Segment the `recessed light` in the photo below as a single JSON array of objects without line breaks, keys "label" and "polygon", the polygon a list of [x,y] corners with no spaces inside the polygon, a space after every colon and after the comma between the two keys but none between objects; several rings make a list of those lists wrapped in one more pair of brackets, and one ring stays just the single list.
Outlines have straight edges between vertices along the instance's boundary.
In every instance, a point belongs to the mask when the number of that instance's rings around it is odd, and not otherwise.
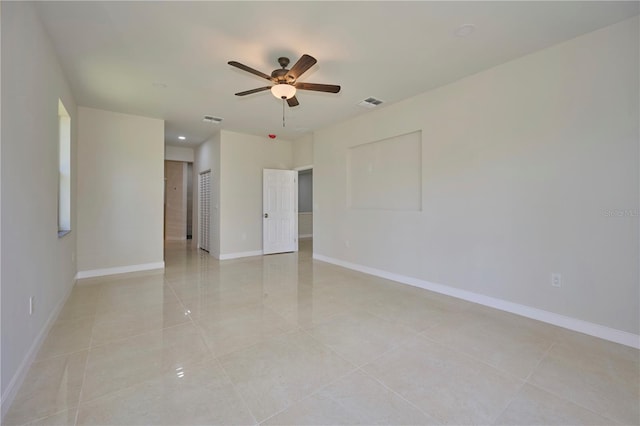
[{"label": "recessed light", "polygon": [[454,31],[454,35],[458,37],[466,37],[470,35],[474,32],[476,28],[475,25],[469,24],[464,24],[459,27]]},{"label": "recessed light", "polygon": [[186,140],[186,137],[184,136],[178,136],[178,139],[182,140]]}]

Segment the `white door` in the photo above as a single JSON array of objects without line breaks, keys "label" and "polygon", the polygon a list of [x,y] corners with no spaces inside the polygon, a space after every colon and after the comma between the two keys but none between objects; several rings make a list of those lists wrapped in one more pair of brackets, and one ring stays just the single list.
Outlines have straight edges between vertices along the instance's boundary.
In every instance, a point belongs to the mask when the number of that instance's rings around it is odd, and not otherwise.
[{"label": "white door", "polygon": [[199,234],[198,247],[208,252],[209,252],[210,226],[210,194],[211,190],[210,179],[211,173],[210,170],[200,173],[199,178]]},{"label": "white door", "polygon": [[263,253],[268,254],[297,251],[298,247],[297,234],[297,171],[264,169],[263,174]]}]

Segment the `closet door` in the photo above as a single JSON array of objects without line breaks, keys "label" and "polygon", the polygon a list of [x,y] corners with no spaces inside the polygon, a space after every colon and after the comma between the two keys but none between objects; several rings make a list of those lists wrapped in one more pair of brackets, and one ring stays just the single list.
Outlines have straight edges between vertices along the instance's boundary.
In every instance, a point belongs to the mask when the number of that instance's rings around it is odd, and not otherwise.
[{"label": "closet door", "polygon": [[200,173],[199,178],[199,234],[198,247],[208,252],[210,249],[210,221],[211,213],[210,215],[211,203],[211,171],[210,170]]}]

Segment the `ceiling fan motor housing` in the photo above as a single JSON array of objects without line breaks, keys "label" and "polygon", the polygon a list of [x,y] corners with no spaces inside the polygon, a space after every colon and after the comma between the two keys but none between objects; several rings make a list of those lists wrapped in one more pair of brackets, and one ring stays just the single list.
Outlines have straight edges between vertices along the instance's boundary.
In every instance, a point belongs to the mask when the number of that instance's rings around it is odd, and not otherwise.
[{"label": "ceiling fan motor housing", "polygon": [[289,65],[290,61],[287,57],[280,57],[278,60],[279,65],[283,68],[279,69],[273,70],[271,74],[272,79],[274,79],[277,84],[292,84],[295,79],[292,75],[286,75],[289,73],[289,69],[285,68]]},{"label": "ceiling fan motor housing", "polygon": [[294,82],[294,77],[286,74],[290,71],[287,69],[276,69],[278,70],[274,70],[271,74],[271,76],[275,81],[277,83],[283,83],[290,84]]}]

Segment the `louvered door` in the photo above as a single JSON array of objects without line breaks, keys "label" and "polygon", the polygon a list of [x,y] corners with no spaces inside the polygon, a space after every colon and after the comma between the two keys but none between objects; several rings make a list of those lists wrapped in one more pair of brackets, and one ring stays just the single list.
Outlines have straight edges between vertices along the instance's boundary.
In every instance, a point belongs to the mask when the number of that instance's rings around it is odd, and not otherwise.
[{"label": "louvered door", "polygon": [[209,252],[210,248],[210,240],[211,196],[211,170],[200,173],[199,179],[199,240],[198,244],[199,248]]}]

